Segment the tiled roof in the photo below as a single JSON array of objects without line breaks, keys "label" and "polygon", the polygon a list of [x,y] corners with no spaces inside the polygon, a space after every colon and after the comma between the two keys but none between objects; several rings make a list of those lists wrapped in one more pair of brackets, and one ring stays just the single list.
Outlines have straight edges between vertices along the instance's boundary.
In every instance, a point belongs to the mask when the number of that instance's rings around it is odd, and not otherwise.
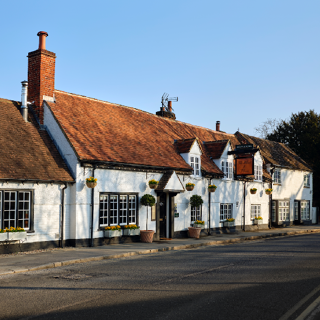
[{"label": "tiled roof", "polygon": [[221,156],[226,147],[227,143],[228,145],[229,140],[222,140],[218,141],[209,141],[204,143],[205,147],[206,151],[207,149],[207,154],[213,159],[219,159]]},{"label": "tiled roof", "polygon": [[[99,161],[123,164],[131,164],[161,167],[165,169],[184,170],[192,170],[180,155],[174,144],[174,140],[184,140],[198,138],[198,141],[211,141],[227,139],[237,140],[234,135],[222,133],[208,129],[165,118],[136,109],[63,92],[55,90],[56,103],[47,102],[53,113],[74,149],[80,161]],[[209,173],[216,174],[223,174],[209,158],[202,160],[202,169]]]},{"label": "tiled roof", "polygon": [[189,153],[191,148],[194,143],[196,139],[197,138],[190,138],[192,139],[181,140],[177,140],[175,141],[175,145],[177,148],[178,153]]},{"label": "tiled roof", "polygon": [[254,144],[254,146],[259,146],[261,154],[264,159],[266,163],[272,164],[276,166],[286,167],[291,169],[300,170],[304,170],[309,171],[313,169],[302,159],[293,152],[289,147],[282,143],[272,141],[251,136],[241,133],[237,132],[236,135],[241,139],[246,139],[247,143]]},{"label": "tiled roof", "polygon": [[0,133],[1,158],[0,163],[0,179],[15,180],[29,180],[60,181],[71,182],[73,179],[68,170],[65,164],[46,131],[38,129],[35,119],[29,113],[29,119],[32,123],[26,123],[23,119],[19,111],[20,103],[10,100],[0,99],[0,116],[1,120]]},{"label": "tiled roof", "polygon": [[[80,161],[102,162],[114,164],[135,165],[163,168],[165,170],[185,171],[190,172],[191,168],[179,154],[191,149],[192,144],[196,137],[203,152],[201,158],[201,169],[207,173],[221,175],[221,171],[210,158],[217,158],[229,139],[233,150],[237,144],[248,143],[254,138],[239,133],[229,134],[189,124],[159,116],[137,109],[56,90],[55,94],[56,102],[46,102],[49,106],[75,151]],[[274,161],[277,156],[286,158],[276,163],[289,164],[293,167],[306,168],[303,161],[289,149],[281,144],[259,139],[259,144],[262,154],[266,161]],[[273,150],[278,151],[271,156]]]}]

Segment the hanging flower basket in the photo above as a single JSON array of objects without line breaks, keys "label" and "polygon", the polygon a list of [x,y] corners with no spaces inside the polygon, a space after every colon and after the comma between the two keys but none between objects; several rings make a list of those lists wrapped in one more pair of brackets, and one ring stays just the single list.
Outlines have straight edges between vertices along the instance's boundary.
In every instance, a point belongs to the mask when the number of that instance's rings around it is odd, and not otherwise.
[{"label": "hanging flower basket", "polygon": [[89,177],[91,178],[86,178],[86,184],[88,188],[94,188],[97,184],[97,179],[93,177]]},{"label": "hanging flower basket", "polygon": [[251,188],[250,191],[251,194],[256,194],[257,190],[256,188]]},{"label": "hanging flower basket", "polygon": [[186,190],[188,191],[192,191],[194,188],[195,184],[191,183],[187,183],[186,186]]},{"label": "hanging flower basket", "polygon": [[217,186],[213,185],[209,185],[208,187],[208,191],[211,192],[215,192],[217,188]]},{"label": "hanging flower basket", "polygon": [[153,179],[148,182],[149,186],[151,189],[155,189],[157,186],[159,182],[160,181],[157,181]]},{"label": "hanging flower basket", "polygon": [[269,189],[265,189],[265,191],[267,195],[271,195],[273,190],[272,188],[267,188]]}]

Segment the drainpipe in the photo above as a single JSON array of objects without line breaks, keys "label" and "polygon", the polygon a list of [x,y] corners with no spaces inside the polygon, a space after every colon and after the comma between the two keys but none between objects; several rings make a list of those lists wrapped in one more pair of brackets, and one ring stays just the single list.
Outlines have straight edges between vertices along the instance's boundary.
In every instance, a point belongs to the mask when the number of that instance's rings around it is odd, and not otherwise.
[{"label": "drainpipe", "polygon": [[64,214],[65,198],[65,189],[67,189],[67,185],[66,183],[63,189],[62,187],[62,197],[61,201],[62,205],[61,212],[61,232],[60,243],[60,247],[63,248],[64,232]]},{"label": "drainpipe", "polygon": [[244,200],[244,208],[243,212],[244,210],[243,215],[243,231],[245,231],[245,199],[246,193],[245,195],[246,191],[245,187],[246,185],[246,181],[244,181],[244,191],[243,189],[244,196],[243,194]]},{"label": "drainpipe", "polygon": [[[270,196],[269,194],[269,229],[271,229],[272,225],[272,192]],[[272,167],[270,171],[271,177],[272,178],[275,167]],[[270,187],[271,189],[273,185],[273,181],[271,178]]]},{"label": "drainpipe", "polygon": [[[93,247],[93,229],[94,213],[94,188],[91,188],[92,192],[91,193],[91,222],[90,239],[90,247]],[[94,179],[94,172],[96,168],[95,165],[92,170],[92,176]]]},{"label": "drainpipe", "polygon": [[[209,199],[208,208],[209,211],[208,212],[209,219],[208,224],[209,229],[208,231],[208,235],[211,235],[211,223],[210,225],[211,217],[211,192],[208,191],[209,195]],[[212,181],[211,178],[209,184],[212,184]]]}]

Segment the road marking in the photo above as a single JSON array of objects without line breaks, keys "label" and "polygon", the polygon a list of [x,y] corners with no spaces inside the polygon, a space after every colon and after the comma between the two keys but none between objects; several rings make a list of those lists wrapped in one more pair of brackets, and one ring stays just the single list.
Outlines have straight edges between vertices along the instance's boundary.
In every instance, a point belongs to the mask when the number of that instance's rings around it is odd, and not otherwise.
[{"label": "road marking", "polygon": [[300,316],[295,319],[297,320],[303,320],[316,308],[320,301],[320,297],[318,297],[314,302],[310,304],[307,308]]},{"label": "road marking", "polygon": [[301,300],[292,308],[285,313],[279,320],[286,320],[295,312],[306,302],[314,295],[319,291],[320,291],[320,285],[317,287]]}]

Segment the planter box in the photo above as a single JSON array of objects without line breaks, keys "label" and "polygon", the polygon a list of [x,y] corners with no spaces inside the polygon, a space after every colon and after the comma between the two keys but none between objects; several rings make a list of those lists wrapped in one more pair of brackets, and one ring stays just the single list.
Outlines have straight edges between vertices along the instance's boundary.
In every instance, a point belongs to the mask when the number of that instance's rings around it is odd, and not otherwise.
[{"label": "planter box", "polygon": [[255,219],[253,221],[254,225],[258,225],[263,224],[263,220],[259,220]]},{"label": "planter box", "polygon": [[6,232],[7,236],[7,240],[10,241],[16,241],[25,239],[27,236],[27,232]]},{"label": "planter box", "polygon": [[122,230],[104,230],[104,234],[105,238],[121,237],[122,235]]},{"label": "planter box", "polygon": [[230,227],[228,228],[233,227],[234,227],[234,222],[235,221],[231,222],[224,221],[223,224],[224,227]]},{"label": "planter box", "polygon": [[140,235],[140,229],[123,229],[123,235],[126,236],[135,236]]},{"label": "planter box", "polygon": [[204,224],[195,224],[194,222],[193,227],[195,228],[199,228],[204,229]]},{"label": "planter box", "polygon": [[0,241],[7,241],[7,233],[0,233]]}]

